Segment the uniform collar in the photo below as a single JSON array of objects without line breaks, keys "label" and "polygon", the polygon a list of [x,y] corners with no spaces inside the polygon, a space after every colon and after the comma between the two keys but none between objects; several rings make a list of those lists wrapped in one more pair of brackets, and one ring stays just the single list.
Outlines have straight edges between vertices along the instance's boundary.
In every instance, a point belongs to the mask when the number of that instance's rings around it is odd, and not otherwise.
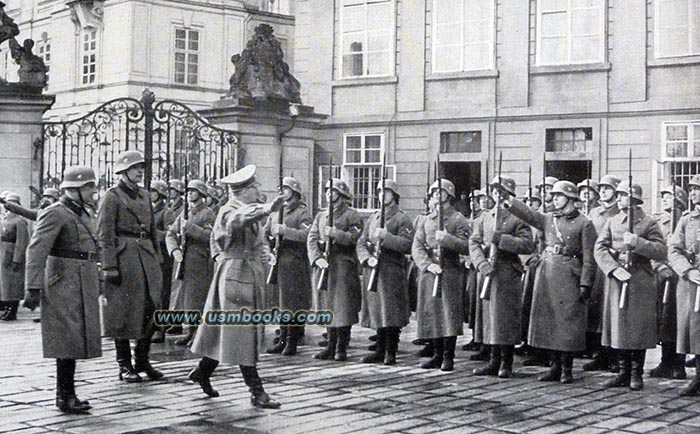
[{"label": "uniform collar", "polygon": [[118,186],[132,199],[136,199],[141,196],[140,195],[138,185],[135,189],[130,186],[122,179],[120,179],[119,182]]},{"label": "uniform collar", "polygon": [[65,195],[60,198],[60,202],[67,208],[74,213],[80,217],[84,214],[88,215],[84,207],[74,200],[69,197]]},{"label": "uniform collar", "polygon": [[[448,218],[456,212],[457,212],[453,206],[453,205],[448,203],[443,207],[442,211],[442,215],[443,219],[444,219]],[[437,219],[438,215],[437,211],[435,210],[430,213],[430,218],[433,219]]]},{"label": "uniform collar", "polygon": [[[642,220],[646,215],[640,206],[635,206],[634,209],[634,219],[633,223],[635,224]],[[622,217],[622,222],[626,222],[629,214],[621,210],[620,214],[624,217]]]}]

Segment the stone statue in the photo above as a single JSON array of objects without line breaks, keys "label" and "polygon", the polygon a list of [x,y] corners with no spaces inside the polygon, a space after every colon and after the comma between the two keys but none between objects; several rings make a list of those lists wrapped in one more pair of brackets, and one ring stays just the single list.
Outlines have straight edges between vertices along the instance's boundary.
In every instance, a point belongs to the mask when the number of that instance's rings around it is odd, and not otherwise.
[{"label": "stone statue", "polygon": [[273,28],[266,24],[261,24],[255,28],[253,37],[248,41],[246,47],[242,53],[233,55],[231,61],[235,67],[235,71],[229,80],[230,84],[229,96],[237,98],[268,99],[280,99],[292,103],[301,104],[300,91],[300,84],[290,72],[287,64],[283,59],[283,54],[280,43],[273,35]]},{"label": "stone statue", "polygon": [[7,40],[13,38],[19,34],[19,29],[16,23],[5,13],[4,8],[5,4],[0,1],[0,44]]},{"label": "stone statue", "polygon": [[32,52],[35,42],[31,39],[25,39],[21,47],[14,37],[9,40],[9,43],[12,57],[19,66],[18,74],[20,79],[20,83],[44,88],[47,81],[47,74],[48,70],[42,58],[36,55]]}]

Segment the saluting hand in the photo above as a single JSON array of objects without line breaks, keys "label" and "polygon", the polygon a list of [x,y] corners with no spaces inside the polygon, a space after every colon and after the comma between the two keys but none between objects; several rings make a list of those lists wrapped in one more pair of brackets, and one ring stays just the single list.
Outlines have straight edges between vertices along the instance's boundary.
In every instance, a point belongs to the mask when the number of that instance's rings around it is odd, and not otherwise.
[{"label": "saluting hand", "polygon": [[614,278],[622,282],[626,282],[631,279],[631,275],[628,271],[621,267],[619,267],[614,270],[613,270],[612,274]]}]

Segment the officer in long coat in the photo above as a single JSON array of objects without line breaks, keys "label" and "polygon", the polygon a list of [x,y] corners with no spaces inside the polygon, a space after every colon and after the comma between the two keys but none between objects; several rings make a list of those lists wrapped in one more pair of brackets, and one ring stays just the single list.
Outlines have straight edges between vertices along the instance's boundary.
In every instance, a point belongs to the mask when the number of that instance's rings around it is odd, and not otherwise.
[{"label": "officer in long coat", "polygon": [[502,202],[510,196],[515,196],[516,185],[513,179],[498,175],[491,183],[492,195],[496,203],[495,209],[484,213],[480,219],[474,222],[472,235],[469,240],[470,255],[479,273],[478,288],[480,293],[481,315],[480,319],[483,333],[483,343],[492,347],[489,365],[474,370],[474,375],[491,375],[509,379],[512,373],[513,354],[514,346],[521,342],[520,319],[522,292],[521,279],[523,271],[522,264],[518,255],[532,253],[534,246],[531,228],[502,207]]},{"label": "officer in long coat", "polygon": [[[610,370],[614,373],[618,371],[616,356],[610,347],[601,345],[602,333],[602,323],[604,300],[604,289],[606,277],[599,268],[588,302],[587,338],[587,352],[595,354],[592,361],[583,364],[582,369],[588,371]],[[598,184],[599,198],[599,206],[591,209],[588,215],[592,222],[597,234],[601,232],[606,222],[620,212],[617,204],[616,191],[621,179],[613,175],[603,175]]]},{"label": "officer in long coat", "polygon": [[99,294],[97,256],[98,245],[94,218],[90,206],[94,204],[97,194],[95,173],[90,167],[74,166],[66,169],[61,187],[65,192],[58,202],[45,209],[40,215],[27,250],[26,279],[27,297],[23,305],[28,308],[36,308],[41,300],[41,317],[43,357],[56,359],[57,373],[56,405],[63,413],[84,413],[91,409],[90,403],[76,398],[74,379],[76,359],[96,358],[102,356],[98,299]]},{"label": "officer in long coat", "polygon": [[[677,317],[676,298],[675,294],[678,281],[677,275],[673,272],[668,263],[653,261],[652,265],[655,273],[657,284],[657,334],[662,347],[660,363],[654,368],[649,371],[650,377],[677,379],[686,379],[685,364],[685,355],[676,353]],[[666,239],[668,240],[686,208],[687,204],[687,193],[679,186],[667,186],[660,191],[661,201],[661,210],[653,216],[659,225]]]},{"label": "officer in long coat", "polygon": [[[608,220],[599,235],[595,245],[595,258],[600,269],[607,278],[604,296],[603,327],[602,344],[610,347],[616,350],[621,372],[614,378],[604,383],[605,387],[629,387],[633,390],[641,390],[643,386],[642,376],[646,350],[656,346],[656,286],[650,260],[666,261],[666,244],[662,231],[652,217],[646,215],[639,206],[643,203],[641,187],[635,183],[631,186],[626,182],[621,182],[617,189],[617,201],[621,212]],[[629,214],[633,215],[633,232],[629,232]],[[625,293],[621,290],[626,283],[627,287]],[[624,307],[619,306],[622,298]],[[627,194],[631,189],[632,195]]]},{"label": "officer in long coat", "polygon": [[[318,213],[309,231],[307,239],[307,247],[309,262],[312,267],[312,289],[315,310],[329,310],[333,312],[333,322],[327,327],[328,341],[327,348],[314,355],[316,359],[343,361],[347,360],[347,349],[349,344],[352,325],[358,323],[358,313],[361,308],[361,292],[356,251],[356,244],[363,229],[362,219],[357,211],[349,206],[353,197],[347,184],[342,179],[334,179],[326,183],[326,196],[328,204],[334,208],[333,226],[329,226],[329,213],[327,209]],[[319,281],[324,269],[326,284],[319,287]],[[325,255],[326,243],[331,243],[329,256]]]},{"label": "officer in long coat", "polygon": [[[120,379],[127,382],[141,382],[138,372],[145,372],[150,379],[159,379],[164,375],[152,367],[149,360],[150,340],[155,329],[152,313],[160,307],[161,277],[155,224],[149,192],[137,184],[143,180],[145,164],[143,156],[139,151],[131,150],[120,153],[115,163],[115,173],[121,176],[117,184],[105,193],[98,215],[98,234],[106,303],[103,307],[105,336],[114,337]],[[129,339],[136,339],[135,362],[132,366]]]},{"label": "officer in long coat", "polygon": [[[356,249],[358,258],[363,267],[363,281],[365,286],[362,296],[361,324],[377,331],[376,350],[360,359],[364,363],[375,363],[383,361],[385,365],[395,365],[401,328],[409,324],[410,314],[406,276],[407,267],[406,254],[410,254],[413,236],[413,227],[410,217],[399,208],[400,196],[396,182],[389,180],[379,181],[376,191],[380,200],[380,204],[383,209],[372,214],[366,223]],[[375,281],[372,288],[368,287],[373,272]],[[381,222],[382,211],[385,219],[383,226]]]},{"label": "officer in long coat", "polygon": [[551,351],[552,365],[548,373],[540,377],[540,381],[559,381],[570,384],[573,380],[572,371],[574,353],[585,350],[586,302],[595,278],[596,268],[593,253],[596,235],[593,225],[588,218],[580,213],[575,204],[579,199],[579,189],[570,181],[558,181],[551,191],[555,211],[545,214],[534,211],[521,202],[509,201],[511,213],[542,232],[545,246],[536,271],[529,324],[528,343],[535,348],[543,348]]},{"label": "officer in long coat", "polygon": [[[455,198],[455,186],[450,180],[441,179],[436,181],[430,186],[431,198],[431,213],[420,221],[416,228],[412,246],[412,257],[420,271],[417,313],[417,337],[432,340],[434,354],[430,360],[423,362],[420,366],[425,369],[439,369],[451,372],[454,368],[454,358],[457,335],[463,335],[463,303],[465,278],[459,255],[469,254],[468,243],[470,231],[467,219],[452,206],[452,202]],[[434,294],[435,282],[438,277],[441,281],[441,293]],[[443,229],[439,227],[439,212],[442,213]]]},{"label": "officer in long coat", "polygon": [[264,205],[258,203],[260,193],[258,189],[259,185],[255,178],[256,166],[249,165],[220,180],[229,184],[232,190],[232,196],[217,216],[211,236],[211,254],[216,262],[216,266],[204,309],[203,321],[196,333],[190,350],[194,353],[203,356],[198,365],[188,376],[191,380],[199,384],[208,396],[216,397],[220,394],[211,386],[210,377],[220,362],[238,365],[246,384],[250,388],[252,405],[263,408],[279,408],[280,404],[267,396],[257,370],[258,346],[262,336],[262,329],[256,324],[228,326],[213,321],[208,323],[208,313],[212,311],[240,311],[245,308],[249,311],[261,310],[264,296],[265,276],[263,258],[266,254],[263,226],[264,220],[274,211],[278,210],[283,200],[282,196],[277,197],[272,203]]},{"label": "officer in long coat", "polygon": [[[179,309],[195,311],[202,311],[204,307],[213,272],[210,261],[210,239],[216,215],[206,204],[207,192],[207,185],[202,180],[190,180],[187,186],[186,193],[188,205],[170,226],[166,234],[166,244],[167,254],[173,258],[175,265],[175,271],[180,271],[183,275],[172,277],[181,281],[176,287],[178,291],[182,291],[183,304]],[[174,345],[187,345],[194,335],[196,326],[189,325],[185,336],[175,341]],[[187,216],[183,215],[187,207]]]},{"label": "officer in long coat", "polygon": [[[161,309],[168,310],[171,293],[172,259],[168,257],[165,241],[166,233],[169,227],[174,222],[174,217],[170,211],[167,200],[168,196],[168,185],[165,181],[159,180],[153,180],[150,185],[151,191],[151,197],[156,229],[156,238],[158,242],[160,255],[159,258],[162,277]],[[153,334],[152,343],[163,343],[165,339],[164,334],[164,327],[159,329]]]},{"label": "officer in long coat", "polygon": [[[0,271],[0,300],[6,305],[6,310],[0,319],[4,321],[14,321],[16,318],[19,302],[24,296],[25,274],[25,253],[29,240],[29,234],[27,220],[8,210],[0,222],[0,258],[1,262]],[[10,193],[5,196],[5,202],[20,205],[20,196],[14,193]]]},{"label": "officer in long coat", "polygon": [[700,175],[696,175],[688,182],[689,196],[691,209],[683,214],[669,242],[668,255],[669,264],[678,276],[678,284],[676,290],[677,324],[676,351],[681,354],[695,354],[695,377],[689,384],[679,390],[680,396],[696,396],[700,391],[700,337],[700,283]]},{"label": "officer in long coat", "polygon": [[[276,214],[271,216],[265,228],[266,235],[275,237],[275,255],[277,279],[277,292],[279,309],[294,312],[302,310],[308,310],[311,306],[311,280],[306,241],[312,220],[306,205],[302,199],[303,191],[300,182],[292,177],[284,177],[282,183],[282,194],[284,198],[284,208]],[[296,354],[298,343],[304,333],[304,325],[281,325],[279,340],[277,344],[267,350],[268,353],[289,356]],[[282,223],[279,223],[279,212],[282,212]]]}]

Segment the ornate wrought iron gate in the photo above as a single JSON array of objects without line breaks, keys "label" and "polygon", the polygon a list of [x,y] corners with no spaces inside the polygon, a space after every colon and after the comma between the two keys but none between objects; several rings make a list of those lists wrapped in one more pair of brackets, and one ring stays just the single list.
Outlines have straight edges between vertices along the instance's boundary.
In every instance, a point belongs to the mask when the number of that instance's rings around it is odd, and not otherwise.
[{"label": "ornate wrought iron gate", "polygon": [[152,179],[184,178],[186,171],[188,179],[199,179],[209,182],[236,171],[243,156],[239,143],[237,132],[216,127],[183,104],[172,100],[163,100],[154,105],[155,95],[146,88],[140,101],[132,98],[122,98],[109,101],[83,117],[63,122],[46,122],[43,126],[42,187],[58,187],[65,167],[78,164],[90,166],[96,170],[100,191],[110,187],[116,180],[113,167],[116,156],[124,150],[137,149],[144,152],[146,163],[146,184]]}]

